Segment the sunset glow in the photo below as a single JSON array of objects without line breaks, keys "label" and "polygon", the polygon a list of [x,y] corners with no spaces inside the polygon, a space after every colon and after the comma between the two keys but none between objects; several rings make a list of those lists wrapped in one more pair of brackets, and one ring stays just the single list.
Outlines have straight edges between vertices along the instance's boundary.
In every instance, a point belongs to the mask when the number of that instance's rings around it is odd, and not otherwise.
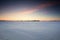
[{"label": "sunset glow", "polygon": [[[37,5],[32,6],[34,7],[21,7],[23,8],[16,6],[17,7],[10,5],[8,6],[3,8],[2,12],[0,14],[0,20],[60,20],[60,16],[57,16],[55,15],[56,13],[55,14],[52,12],[49,13],[48,11],[44,11],[44,9],[52,6],[55,5],[54,2],[52,3],[44,3]],[[11,6],[12,6],[12,7],[11,8]]]}]

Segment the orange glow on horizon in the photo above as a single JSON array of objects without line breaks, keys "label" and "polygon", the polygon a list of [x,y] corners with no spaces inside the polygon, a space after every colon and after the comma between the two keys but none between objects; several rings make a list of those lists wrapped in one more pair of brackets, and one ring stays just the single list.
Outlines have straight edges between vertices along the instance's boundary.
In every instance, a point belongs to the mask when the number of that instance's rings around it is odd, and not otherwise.
[{"label": "orange glow on horizon", "polygon": [[44,18],[40,17],[42,18],[38,17],[40,18],[34,17],[36,18],[26,17],[18,18],[14,17],[16,18],[12,17],[14,18],[11,17],[9,18],[0,18],[0,20],[42,20],[40,21],[45,20],[45,21],[52,20],[60,20],[59,18]]}]

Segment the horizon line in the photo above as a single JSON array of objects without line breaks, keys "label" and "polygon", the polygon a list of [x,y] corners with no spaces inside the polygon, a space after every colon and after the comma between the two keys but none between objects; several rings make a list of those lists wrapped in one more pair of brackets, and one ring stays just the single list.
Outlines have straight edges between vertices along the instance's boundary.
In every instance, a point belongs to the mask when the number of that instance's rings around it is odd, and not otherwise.
[{"label": "horizon line", "polygon": [[0,22],[5,21],[3,22],[7,21],[6,22],[8,21],[13,22],[17,21],[15,22],[60,22],[60,20],[0,20]]}]

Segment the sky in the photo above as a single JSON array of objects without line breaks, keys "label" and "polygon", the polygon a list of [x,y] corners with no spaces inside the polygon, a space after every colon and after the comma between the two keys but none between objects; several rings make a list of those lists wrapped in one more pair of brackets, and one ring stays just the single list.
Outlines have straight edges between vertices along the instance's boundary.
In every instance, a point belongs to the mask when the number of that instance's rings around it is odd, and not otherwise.
[{"label": "sky", "polygon": [[6,1],[2,0],[4,1],[0,1],[0,20],[60,20],[60,4],[59,6],[60,2],[60,1],[55,0],[54,2],[53,0],[51,1],[47,0],[49,1],[44,0],[40,1],[42,0],[38,1],[40,0],[13,0],[9,1],[5,0]]}]

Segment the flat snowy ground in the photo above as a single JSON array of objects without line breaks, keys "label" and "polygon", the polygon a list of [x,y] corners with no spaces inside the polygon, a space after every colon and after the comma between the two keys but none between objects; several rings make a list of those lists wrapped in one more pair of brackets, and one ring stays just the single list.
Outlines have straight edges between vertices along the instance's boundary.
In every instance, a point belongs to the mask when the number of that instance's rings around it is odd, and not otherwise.
[{"label": "flat snowy ground", "polygon": [[60,22],[0,22],[0,40],[60,40]]}]

